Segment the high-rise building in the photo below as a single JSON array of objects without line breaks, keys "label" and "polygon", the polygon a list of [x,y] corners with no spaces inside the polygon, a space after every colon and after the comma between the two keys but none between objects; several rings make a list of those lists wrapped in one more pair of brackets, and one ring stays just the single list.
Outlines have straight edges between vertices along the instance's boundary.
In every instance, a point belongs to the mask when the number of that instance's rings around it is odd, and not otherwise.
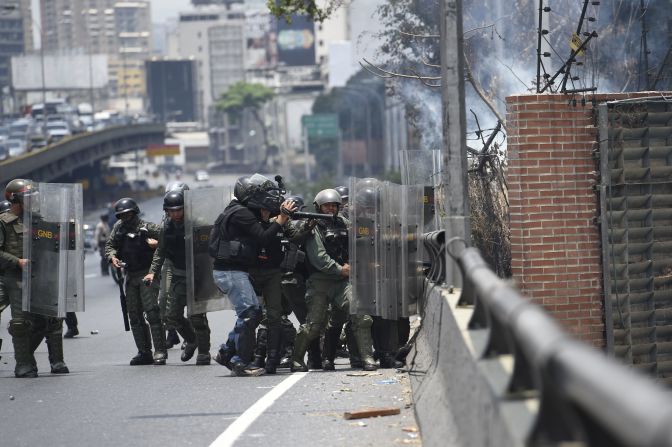
[{"label": "high-rise building", "polygon": [[7,5],[3,4],[0,8],[0,115],[4,114],[9,108],[7,101],[9,100],[8,89],[11,82],[11,76],[10,61],[12,56],[18,55],[23,53],[28,49],[32,49],[32,36],[30,0],[22,0],[17,4]]},{"label": "high-rise building", "polygon": [[151,113],[161,121],[193,122],[198,120],[197,108],[196,63],[192,60],[152,60],[146,62],[147,84],[148,88],[149,106]]},{"label": "high-rise building", "polygon": [[151,56],[151,24],[149,0],[122,1],[116,0],[40,0],[40,8],[42,26],[41,37],[44,50],[50,52],[82,52],[90,54],[105,54],[109,56],[110,95],[120,97],[139,97],[145,94],[144,62]]}]

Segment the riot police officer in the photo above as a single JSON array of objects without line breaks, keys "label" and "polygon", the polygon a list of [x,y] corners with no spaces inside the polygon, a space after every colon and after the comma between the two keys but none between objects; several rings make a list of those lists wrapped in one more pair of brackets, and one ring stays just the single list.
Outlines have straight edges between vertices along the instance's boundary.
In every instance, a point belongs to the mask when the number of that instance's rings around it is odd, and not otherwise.
[{"label": "riot police officer", "polygon": [[11,204],[10,210],[0,215],[0,266],[5,293],[10,301],[12,317],[10,321],[8,331],[12,337],[16,362],[15,376],[21,378],[30,378],[37,377],[37,365],[33,354],[42,339],[46,339],[52,374],[65,374],[70,372],[63,359],[62,319],[49,317],[22,310],[22,271],[30,261],[23,257],[23,240],[24,236],[23,209],[24,197],[34,192],[33,182],[25,179],[14,179],[5,186],[5,197]]},{"label": "riot police officer", "polygon": [[339,186],[334,188],[339,194],[341,197],[341,208],[340,212],[344,217],[349,218],[349,188],[346,186]]},{"label": "riot police officer", "polygon": [[171,279],[166,295],[166,320],[168,327],[177,329],[187,343],[181,355],[181,360],[185,362],[191,359],[198,348],[198,354],[196,360],[196,365],[209,365],[211,360],[210,351],[210,330],[206,314],[195,314],[186,319],[184,313],[187,292],[185,231],[184,218],[184,190],[171,190],[164,197],[163,208],[168,216],[161,229],[158,248],[154,254],[153,260],[148,274],[144,278],[144,282],[152,282],[157,274],[161,271],[165,259],[170,260]]},{"label": "riot police officer", "polygon": [[[124,267],[126,271],[125,290],[129,320],[133,336],[138,352],[130,361],[131,365],[165,364],[167,357],[165,334],[158,303],[158,289],[145,286],[142,279],[149,270],[160,231],[157,225],[141,220],[138,215],[140,211],[136,202],[130,198],[122,198],[115,203],[115,216],[119,219],[114,225],[106,245],[105,255],[115,269]],[[152,340],[154,345],[154,354],[152,357]]]},{"label": "riot police officer", "polygon": [[[270,245],[277,237],[289,220],[289,216],[280,212],[282,207],[291,212],[296,208],[291,201],[281,202],[280,190],[274,182],[258,173],[248,177],[240,177],[234,187],[235,199],[231,201],[215,223],[210,239],[212,244],[216,244],[213,271],[213,278],[218,288],[228,296],[236,311],[237,319],[235,326],[229,335],[229,340],[221,346],[215,360],[219,363],[231,368],[233,376],[257,376],[265,373],[264,369],[251,365],[255,343],[255,332],[262,318],[262,310],[256,293],[250,281],[249,270],[256,266],[261,249]],[[271,215],[277,215],[276,220],[265,227],[259,222]],[[232,344],[236,345],[234,353],[230,348]]]},{"label": "riot police officer", "polygon": [[306,242],[306,256],[309,262],[310,275],[307,281],[306,300],[308,304],[307,322],[302,325],[296,339],[291,371],[308,371],[307,365],[303,361],[309,343],[321,335],[330,305],[331,312],[325,334],[324,356],[323,369],[333,371],[337,342],[344,324],[349,318],[352,322],[358,347],[362,359],[364,370],[375,370],[377,367],[372,357],[371,324],[371,317],[364,315],[350,315],[349,305],[351,290],[348,278],[350,273],[348,246],[348,220],[338,214],[341,203],[341,196],[333,189],[324,189],[317,194],[313,203],[317,212],[335,215],[333,221],[319,221]]}]

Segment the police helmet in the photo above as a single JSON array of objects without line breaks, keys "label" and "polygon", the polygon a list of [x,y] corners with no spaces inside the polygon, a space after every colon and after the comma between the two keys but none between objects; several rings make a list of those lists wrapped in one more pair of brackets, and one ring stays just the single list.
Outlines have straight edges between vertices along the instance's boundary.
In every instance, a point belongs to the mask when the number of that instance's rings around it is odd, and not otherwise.
[{"label": "police helmet", "polygon": [[235,184],[234,189],[234,195],[240,203],[245,204],[249,198],[251,194],[252,186],[249,180],[249,176],[243,176],[238,178]]},{"label": "police helmet", "polygon": [[341,203],[341,197],[339,193],[334,189],[325,189],[317,193],[315,197],[313,204],[315,205],[315,209],[319,212],[321,206],[327,203],[337,203],[340,209]]},{"label": "police helmet", "polygon": [[340,195],[343,203],[347,203],[349,198],[349,188],[346,186],[339,186],[335,188],[334,188]]},{"label": "police helmet", "polygon": [[164,197],[163,203],[163,207],[164,211],[169,210],[176,210],[184,208],[184,195],[183,191],[179,190],[172,190],[167,193]]},{"label": "police helmet", "polygon": [[297,210],[301,210],[305,207],[305,203],[303,197],[299,195],[291,195],[293,196],[288,196],[287,195],[286,200],[290,200],[296,204],[297,208]]},{"label": "police helmet", "polygon": [[118,218],[123,214],[128,212],[132,212],[139,215],[140,210],[136,202],[131,198],[121,198],[115,203],[114,208],[114,215]]},{"label": "police helmet", "polygon": [[[254,209],[267,209],[272,215],[276,215],[280,213],[280,206],[283,200],[282,191],[275,182],[260,174],[255,174],[247,178],[247,185],[243,195],[248,198],[243,201],[236,195],[240,202],[249,208]],[[235,187],[234,192],[235,195]]]},{"label": "police helmet", "polygon": [[3,200],[5,201],[0,201],[0,214],[2,214],[10,210],[12,205],[8,200]]},{"label": "police helmet", "polygon": [[14,203],[22,203],[23,197],[34,192],[35,187],[32,181],[27,179],[14,179],[7,184],[5,188],[5,197],[9,202]]},{"label": "police helmet", "polygon": [[164,192],[166,193],[177,190],[182,191],[189,190],[189,186],[186,183],[178,181],[177,181],[172,182],[167,184]]}]

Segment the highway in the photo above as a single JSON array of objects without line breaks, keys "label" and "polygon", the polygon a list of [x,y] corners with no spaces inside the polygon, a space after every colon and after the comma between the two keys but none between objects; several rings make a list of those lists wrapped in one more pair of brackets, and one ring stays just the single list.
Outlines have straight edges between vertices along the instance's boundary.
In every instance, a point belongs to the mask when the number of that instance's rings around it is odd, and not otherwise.
[{"label": "highway", "polygon": [[[210,366],[196,366],[194,359],[187,363],[180,362],[180,347],[171,348],[166,366],[129,366],[128,362],[136,351],[131,334],[124,331],[119,302],[119,290],[111,278],[100,276],[98,253],[88,251],[85,264],[86,312],[78,314],[80,335],[64,341],[65,359],[71,371],[68,375],[50,375],[45,344],[41,345],[36,353],[39,375],[38,379],[16,379],[13,374],[14,364],[11,339],[7,332],[9,309],[3,313],[0,334],[3,341],[0,364],[0,443],[3,447],[18,446],[103,446],[136,445],[150,446],[191,445],[197,446],[256,445],[291,446],[306,444],[319,444],[325,446],[378,446],[404,444],[420,444],[407,374],[389,370],[367,373],[351,370],[345,359],[339,359],[336,372],[313,371],[302,374],[292,374],[287,370],[280,370],[279,374],[250,378],[231,377],[227,369],[213,362]],[[234,323],[235,315],[231,310],[208,314],[212,331],[213,355]],[[347,421],[343,413],[367,407],[392,407],[401,409],[399,415]],[[153,199],[140,205],[146,218],[157,221],[161,214],[161,199]]]}]

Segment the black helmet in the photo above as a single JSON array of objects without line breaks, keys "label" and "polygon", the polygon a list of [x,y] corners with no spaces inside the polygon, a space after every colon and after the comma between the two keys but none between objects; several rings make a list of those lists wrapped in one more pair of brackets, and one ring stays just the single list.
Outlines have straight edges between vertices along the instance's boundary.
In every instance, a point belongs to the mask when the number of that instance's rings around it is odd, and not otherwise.
[{"label": "black helmet", "polygon": [[340,209],[342,201],[340,194],[334,189],[325,189],[317,193],[315,197],[313,204],[315,205],[315,209],[319,212],[321,206],[327,203],[337,203]]},{"label": "black helmet", "polygon": [[283,200],[281,190],[275,182],[260,174],[255,174],[249,177],[242,177],[238,179],[234,188],[234,194],[238,200],[240,202],[247,207],[253,209],[265,209],[271,212],[272,216],[280,213],[280,205]]},{"label": "black helmet", "polygon": [[165,189],[165,193],[167,193],[171,191],[179,190],[180,191],[189,190],[189,188],[187,184],[183,182],[177,181],[172,182],[167,184]]},{"label": "black helmet", "polygon": [[349,188],[346,186],[339,186],[335,188],[334,188],[340,195],[343,203],[347,203],[348,202],[349,194]]},{"label": "black helmet", "polygon": [[9,202],[14,203],[21,203],[24,196],[34,191],[35,186],[31,180],[25,179],[14,179],[7,184],[5,188],[5,197]]},{"label": "black helmet", "polygon": [[248,176],[244,176],[238,178],[234,187],[234,195],[240,203],[245,204],[249,198],[251,194],[251,184]]},{"label": "black helmet", "polygon": [[135,214],[139,214],[140,210],[136,202],[131,198],[122,198],[117,201],[114,206],[114,212],[116,217],[119,218],[120,215],[129,212],[134,212]]},{"label": "black helmet", "polygon": [[8,200],[5,200],[0,202],[0,214],[2,214],[10,210],[12,205]]},{"label": "black helmet", "polygon": [[184,208],[184,195],[183,191],[179,190],[172,190],[167,193],[164,197],[163,204],[163,210],[176,210]]},{"label": "black helmet", "polygon": [[305,203],[303,197],[299,195],[291,195],[293,196],[288,196],[287,195],[286,200],[290,200],[292,201],[296,204],[297,208],[299,211],[303,209],[305,207]]}]

